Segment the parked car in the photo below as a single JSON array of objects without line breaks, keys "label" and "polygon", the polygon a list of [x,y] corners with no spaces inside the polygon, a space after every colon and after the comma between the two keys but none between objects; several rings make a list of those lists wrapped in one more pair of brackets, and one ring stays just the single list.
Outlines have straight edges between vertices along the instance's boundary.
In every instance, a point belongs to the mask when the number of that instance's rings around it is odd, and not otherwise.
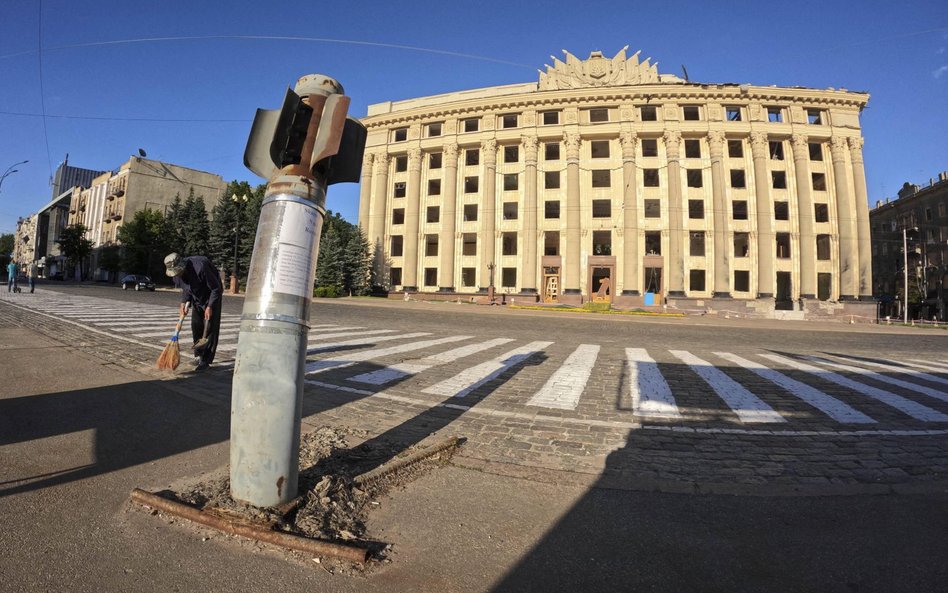
[{"label": "parked car", "polygon": [[126,275],[121,281],[123,291],[133,287],[135,291],[146,290],[155,291],[157,285],[148,276],[140,275]]}]

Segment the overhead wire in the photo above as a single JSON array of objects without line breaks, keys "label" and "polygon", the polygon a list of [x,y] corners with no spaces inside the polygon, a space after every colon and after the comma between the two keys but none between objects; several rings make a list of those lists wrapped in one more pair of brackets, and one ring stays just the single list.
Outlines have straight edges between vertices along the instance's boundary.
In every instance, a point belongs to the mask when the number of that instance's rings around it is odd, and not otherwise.
[{"label": "overhead wire", "polygon": [[38,4],[38,69],[40,92],[40,102],[42,113],[43,128],[50,182],[51,184],[53,179],[52,162],[49,144],[48,130],[46,114],[43,69],[43,58],[42,43],[43,39],[42,28],[42,17],[43,7],[42,0],[40,0]]}]

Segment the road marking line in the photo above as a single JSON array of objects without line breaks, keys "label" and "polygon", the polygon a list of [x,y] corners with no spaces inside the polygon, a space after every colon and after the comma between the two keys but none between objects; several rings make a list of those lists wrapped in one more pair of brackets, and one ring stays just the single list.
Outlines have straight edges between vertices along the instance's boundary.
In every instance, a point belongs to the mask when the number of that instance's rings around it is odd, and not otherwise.
[{"label": "road marking line", "polygon": [[944,363],[940,361],[932,361],[921,359],[908,359],[914,362],[903,362],[903,364],[918,368],[944,373],[948,372],[948,363]]},{"label": "road marking line", "polygon": [[783,356],[772,354],[761,354],[760,356],[781,364],[812,374],[820,378],[840,385],[892,407],[918,420],[933,422],[948,422],[948,416],[938,411],[893,393],[852,380],[837,373],[809,365]]},{"label": "road marking line", "polygon": [[736,414],[743,423],[771,423],[786,422],[787,420],[763,401],[727,375],[707,362],[686,351],[670,350],[669,352],[686,364],[712,388]]},{"label": "road marking line", "polygon": [[582,344],[572,353],[548,380],[541,389],[534,394],[526,405],[567,410],[575,410],[579,402],[586,385],[597,360],[600,349],[599,345]]},{"label": "road marking line", "polygon": [[545,341],[535,341],[515,349],[493,359],[465,370],[455,376],[422,390],[423,393],[454,397],[464,397],[472,391],[508,370],[524,362],[553,343]]},{"label": "road marking line", "polygon": [[464,357],[469,356],[487,349],[513,341],[507,338],[498,338],[486,342],[467,345],[426,357],[400,363],[392,364],[378,370],[348,378],[349,381],[375,385],[381,385],[419,373],[435,366],[449,363]]},{"label": "road marking line", "polygon": [[629,372],[629,386],[632,403],[633,414],[649,418],[681,419],[681,414],[669,387],[661,373],[655,360],[650,357],[644,348],[626,348],[626,356]]},{"label": "road marking line", "polygon": [[375,349],[318,360],[307,363],[305,369],[306,374],[315,374],[334,369],[342,368],[373,359],[422,349],[447,343],[455,342],[469,339],[474,336],[450,336],[444,338],[425,340],[391,347]]},{"label": "road marking line", "polygon": [[887,364],[870,361],[859,358],[842,355],[836,357],[855,363],[892,372],[907,374],[915,378],[921,379],[935,383],[948,385],[948,379],[925,373],[908,369],[903,366],[899,366],[895,364]]},{"label": "road marking line", "polygon": [[807,384],[791,378],[777,371],[758,363],[727,352],[715,352],[714,354],[742,367],[775,384],[839,422],[851,424],[864,424],[875,423],[875,420],[843,402]]},{"label": "road marking line", "polygon": [[833,360],[814,356],[802,356],[803,359],[829,367],[861,375],[865,377],[897,386],[907,390],[913,391],[924,394],[944,402],[948,402],[948,394],[938,390],[898,379],[890,376],[863,368],[850,365],[842,364]]},{"label": "road marking line", "polygon": [[[358,346],[402,339],[407,339],[430,335],[428,332],[416,332],[412,333],[384,336],[374,336],[362,337],[350,340],[328,343],[320,343],[316,346],[307,348],[307,355],[328,351],[336,350],[350,346]],[[383,330],[389,332],[395,330]]]}]

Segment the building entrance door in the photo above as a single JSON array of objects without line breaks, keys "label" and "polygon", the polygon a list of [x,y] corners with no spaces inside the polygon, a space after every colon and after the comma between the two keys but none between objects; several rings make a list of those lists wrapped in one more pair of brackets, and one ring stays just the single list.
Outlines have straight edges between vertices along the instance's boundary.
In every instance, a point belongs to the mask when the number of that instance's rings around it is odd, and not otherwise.
[{"label": "building entrance door", "polygon": [[559,267],[544,267],[543,302],[552,303],[558,302],[559,290]]},{"label": "building entrance door", "polygon": [[593,301],[596,302],[612,303],[612,267],[593,267],[591,271],[591,286],[595,291],[593,294]]},{"label": "building entrance door", "polygon": [[792,295],[791,276],[790,272],[776,272],[776,296],[775,309],[780,310],[793,310]]}]

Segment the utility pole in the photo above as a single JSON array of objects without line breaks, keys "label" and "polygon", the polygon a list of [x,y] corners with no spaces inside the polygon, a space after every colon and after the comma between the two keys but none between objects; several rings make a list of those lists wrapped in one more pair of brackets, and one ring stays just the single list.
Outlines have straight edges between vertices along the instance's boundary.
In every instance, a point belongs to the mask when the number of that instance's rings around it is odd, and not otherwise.
[{"label": "utility pole", "polygon": [[[903,227],[902,231],[903,237],[903,294],[904,298],[903,307],[904,324],[908,325],[909,321],[908,304],[908,262],[907,237],[908,227]],[[917,231],[917,227],[914,227],[910,230]]]},{"label": "utility pole", "polygon": [[230,464],[231,497],[261,508],[283,504],[298,496],[298,457],[307,339],[320,232],[325,212],[327,185],[339,182],[358,182],[367,131],[358,121],[346,118],[349,102],[338,82],[325,75],[314,74],[301,77],[293,90],[288,90],[281,110],[257,110],[245,153],[246,166],[269,181],[261,210],[246,289],[232,389]]}]

